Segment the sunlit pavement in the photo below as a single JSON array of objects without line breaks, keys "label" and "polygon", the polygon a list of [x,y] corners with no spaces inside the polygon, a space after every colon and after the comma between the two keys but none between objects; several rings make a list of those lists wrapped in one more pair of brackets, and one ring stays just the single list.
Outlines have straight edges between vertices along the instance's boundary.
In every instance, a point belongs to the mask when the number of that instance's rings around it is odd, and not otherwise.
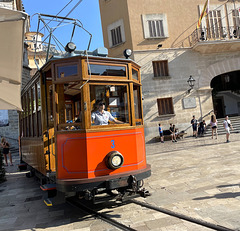
[{"label": "sunlit pavement", "polygon": [[[153,143],[146,144],[147,158],[148,162],[152,167],[152,176],[146,180],[144,187],[148,189],[152,195],[144,199],[139,200],[195,218],[230,228],[236,230],[240,229],[240,190],[239,186],[240,182],[240,134],[231,134],[230,139],[231,143],[225,143],[225,135],[220,135],[217,140],[210,137],[205,137],[197,138],[189,137],[174,143],[170,141]],[[0,184],[0,230],[79,230],[83,231],[96,230],[119,230],[106,223],[85,214],[66,204],[53,207],[46,207],[43,201],[43,194],[39,187],[39,184],[32,178],[25,178],[25,172],[17,171],[18,156],[14,156],[14,167],[10,166],[6,167],[7,182]],[[133,204],[129,204],[119,207],[102,209],[101,212],[105,212],[111,217],[137,230],[161,230],[165,231],[178,230],[210,230],[210,229],[157,212],[149,210]]]}]

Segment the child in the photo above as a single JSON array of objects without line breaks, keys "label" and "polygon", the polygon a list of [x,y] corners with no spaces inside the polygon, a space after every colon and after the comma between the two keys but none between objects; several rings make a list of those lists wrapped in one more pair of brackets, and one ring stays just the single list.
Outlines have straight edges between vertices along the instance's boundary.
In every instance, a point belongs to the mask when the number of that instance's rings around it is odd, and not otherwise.
[{"label": "child", "polygon": [[160,123],[159,126],[159,133],[161,141],[161,143],[164,143],[164,140],[163,131]]}]

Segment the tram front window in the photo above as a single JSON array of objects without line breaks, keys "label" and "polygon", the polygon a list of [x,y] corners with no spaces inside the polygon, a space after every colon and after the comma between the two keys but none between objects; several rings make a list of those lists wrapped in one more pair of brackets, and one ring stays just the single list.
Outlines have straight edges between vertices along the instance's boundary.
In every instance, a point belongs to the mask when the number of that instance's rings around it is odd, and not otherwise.
[{"label": "tram front window", "polygon": [[69,82],[71,83],[57,84],[56,85],[56,92],[55,96],[56,106],[56,117],[58,125],[58,129],[61,130],[73,130],[80,129],[81,127],[82,118],[81,111],[81,96],[80,83],[78,82]]},{"label": "tram front window", "polygon": [[118,124],[129,123],[129,118],[128,101],[129,103],[128,94],[128,90],[127,85],[90,85],[90,90],[91,112],[91,117],[92,125],[103,125]]}]

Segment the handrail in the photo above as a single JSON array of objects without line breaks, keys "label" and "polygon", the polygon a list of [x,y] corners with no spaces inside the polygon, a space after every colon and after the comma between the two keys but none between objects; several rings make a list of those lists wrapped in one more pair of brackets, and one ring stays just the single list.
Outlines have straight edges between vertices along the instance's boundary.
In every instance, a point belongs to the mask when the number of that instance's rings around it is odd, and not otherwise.
[{"label": "handrail", "polygon": [[233,26],[225,27],[211,26],[207,28],[203,28],[195,29],[190,35],[183,39],[181,41],[174,45],[174,48],[183,47],[192,47],[199,42],[210,41],[220,41],[225,40],[223,41],[230,40],[239,39],[240,37],[240,28],[238,27]]}]

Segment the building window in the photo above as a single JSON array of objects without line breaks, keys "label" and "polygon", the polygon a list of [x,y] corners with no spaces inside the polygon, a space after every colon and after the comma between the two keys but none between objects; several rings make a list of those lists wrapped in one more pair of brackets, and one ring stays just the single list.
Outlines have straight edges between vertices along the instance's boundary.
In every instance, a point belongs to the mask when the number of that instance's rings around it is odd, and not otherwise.
[{"label": "building window", "polygon": [[168,65],[168,60],[163,60],[159,61],[153,61],[153,67],[154,77],[167,76],[169,76]]},{"label": "building window", "polygon": [[170,98],[159,98],[157,99],[158,109],[159,116],[165,115],[174,114],[173,103],[172,97],[168,97]]},{"label": "building window", "polygon": [[123,20],[121,19],[109,25],[107,29],[108,31],[108,33],[109,47],[113,47],[123,43],[124,41],[125,43],[125,36]]},{"label": "building window", "polygon": [[155,20],[149,20],[148,23],[149,30],[149,34],[151,38],[156,37],[164,37],[163,22],[163,20],[159,20],[153,21]]},{"label": "building window", "polygon": [[211,38],[215,38],[214,39],[223,37],[223,28],[221,12],[220,10],[212,10],[214,11],[209,11],[209,14],[207,20],[209,20],[208,23],[209,26],[210,24],[210,28],[208,32],[208,36]]},{"label": "building window", "polygon": [[238,26],[239,24],[240,26],[240,15],[239,10],[232,10],[233,24],[235,30]]},{"label": "building window", "polygon": [[112,44],[114,46],[118,44],[122,43],[121,29],[120,26],[116,28],[111,30],[111,34]]},{"label": "building window", "polygon": [[165,14],[149,14],[147,15],[142,15],[143,28],[144,32],[144,37],[147,38],[164,38],[168,37],[168,33],[167,18]]}]

